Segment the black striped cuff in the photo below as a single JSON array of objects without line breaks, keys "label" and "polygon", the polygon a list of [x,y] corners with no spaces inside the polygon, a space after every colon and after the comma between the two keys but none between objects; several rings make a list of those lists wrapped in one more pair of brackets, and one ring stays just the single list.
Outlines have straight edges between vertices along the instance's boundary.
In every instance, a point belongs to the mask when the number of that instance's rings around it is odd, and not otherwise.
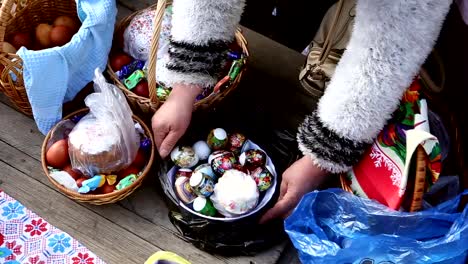
[{"label": "black striped cuff", "polygon": [[228,43],[221,41],[212,41],[205,45],[195,45],[171,40],[169,48],[169,60],[166,66],[168,70],[183,74],[196,74],[209,76],[215,78],[219,77],[222,67],[226,60],[228,49]]},{"label": "black striped cuff", "polygon": [[340,173],[348,170],[359,161],[367,145],[367,144],[359,142],[355,142],[345,138],[328,129],[319,119],[315,111],[313,114],[307,117],[299,128],[297,138],[299,145],[299,147],[304,154],[311,156],[316,164],[323,169],[333,173]]}]

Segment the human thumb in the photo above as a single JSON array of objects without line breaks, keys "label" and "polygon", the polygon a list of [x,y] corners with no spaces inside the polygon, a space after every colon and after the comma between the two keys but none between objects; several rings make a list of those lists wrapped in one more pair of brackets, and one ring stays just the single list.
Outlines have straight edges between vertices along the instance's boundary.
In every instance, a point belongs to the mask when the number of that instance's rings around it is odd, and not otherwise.
[{"label": "human thumb", "polygon": [[167,134],[167,135],[164,139],[159,149],[160,156],[164,159],[165,158],[166,158],[175,146],[178,140],[180,139],[181,135],[182,134],[172,131]]}]

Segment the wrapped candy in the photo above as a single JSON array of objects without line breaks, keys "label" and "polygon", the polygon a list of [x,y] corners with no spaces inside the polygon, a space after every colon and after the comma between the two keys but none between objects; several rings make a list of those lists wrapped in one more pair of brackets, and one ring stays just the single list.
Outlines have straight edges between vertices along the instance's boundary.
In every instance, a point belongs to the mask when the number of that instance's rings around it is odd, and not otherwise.
[{"label": "wrapped candy", "polygon": [[117,175],[108,175],[104,176],[106,177],[107,184],[110,185],[114,185],[116,183],[117,179]]},{"label": "wrapped candy", "polygon": [[193,148],[186,146],[175,147],[174,149],[171,153],[171,160],[178,166],[184,168],[190,168],[194,166],[198,163],[199,159],[199,158],[193,149]]},{"label": "wrapped candy", "polygon": [[219,180],[215,186],[213,194],[210,198],[215,208],[223,215],[227,217],[232,217],[248,213],[257,206],[259,198],[259,192],[257,188],[257,185],[251,177],[242,172],[235,170],[228,170]]},{"label": "wrapped candy", "polygon": [[74,191],[78,191],[79,188],[78,187],[75,180],[74,180],[72,176],[65,171],[52,171],[50,174],[51,177],[61,185],[70,190]]},{"label": "wrapped candy", "polygon": [[119,182],[116,187],[117,190],[121,190],[126,188],[133,184],[137,179],[137,176],[135,174],[131,174],[119,181]]},{"label": "wrapped candy", "polygon": [[79,193],[88,193],[95,190],[100,187],[104,185],[106,181],[106,177],[103,175],[95,175],[95,176],[82,182],[82,185],[78,190]]}]

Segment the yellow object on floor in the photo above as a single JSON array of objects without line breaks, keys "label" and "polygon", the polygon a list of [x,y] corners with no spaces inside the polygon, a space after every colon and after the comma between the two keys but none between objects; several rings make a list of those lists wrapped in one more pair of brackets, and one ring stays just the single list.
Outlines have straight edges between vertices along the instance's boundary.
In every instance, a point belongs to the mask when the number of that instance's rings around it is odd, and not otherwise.
[{"label": "yellow object on floor", "polygon": [[145,263],[146,264],[191,264],[190,262],[174,253],[165,251],[159,251],[152,255]]}]

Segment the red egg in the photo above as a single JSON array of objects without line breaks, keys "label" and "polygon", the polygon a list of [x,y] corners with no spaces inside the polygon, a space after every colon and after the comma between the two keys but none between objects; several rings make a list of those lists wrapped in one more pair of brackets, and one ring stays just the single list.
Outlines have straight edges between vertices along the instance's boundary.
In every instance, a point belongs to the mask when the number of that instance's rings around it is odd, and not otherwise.
[{"label": "red egg", "polygon": [[59,169],[64,168],[69,162],[68,144],[67,140],[63,139],[54,143],[49,149],[46,154],[46,160],[48,165]]},{"label": "red egg", "polygon": [[71,175],[69,176],[71,176],[76,180],[77,180],[82,177],[84,176],[78,171],[73,169],[71,165],[69,164],[63,168],[63,171],[65,171]]},{"label": "red egg", "polygon": [[130,166],[133,167],[141,169],[145,166],[146,162],[146,158],[144,152],[140,149],[139,149],[136,156],[134,160]]},{"label": "red egg", "polygon": [[149,98],[149,93],[148,82],[146,81],[141,81],[141,82],[137,84],[137,85],[132,91],[139,96],[140,96],[144,97]]},{"label": "red egg", "polygon": [[81,188],[82,186],[83,181],[87,180],[88,178],[83,177],[81,178],[80,178],[76,180],[77,186]]},{"label": "red egg", "polygon": [[27,33],[17,33],[13,35],[10,42],[16,49],[20,49],[23,46],[29,49],[31,49],[33,41],[32,42],[32,37]]},{"label": "red egg", "polygon": [[140,171],[140,169],[132,165],[124,169],[117,173],[118,179],[122,179],[129,175],[133,174],[137,175]]},{"label": "red egg", "polygon": [[97,190],[101,191],[100,192],[100,193],[105,194],[110,193],[116,190],[115,186],[114,185],[110,185],[106,183],[107,184],[105,184]]},{"label": "red egg", "polygon": [[62,46],[68,43],[72,38],[75,33],[75,31],[71,28],[64,26],[54,26],[50,32],[50,36],[51,43],[55,46]]},{"label": "red egg", "polygon": [[130,56],[124,53],[119,53],[112,55],[110,58],[110,64],[113,71],[119,71],[124,66],[129,64],[134,60]]}]

